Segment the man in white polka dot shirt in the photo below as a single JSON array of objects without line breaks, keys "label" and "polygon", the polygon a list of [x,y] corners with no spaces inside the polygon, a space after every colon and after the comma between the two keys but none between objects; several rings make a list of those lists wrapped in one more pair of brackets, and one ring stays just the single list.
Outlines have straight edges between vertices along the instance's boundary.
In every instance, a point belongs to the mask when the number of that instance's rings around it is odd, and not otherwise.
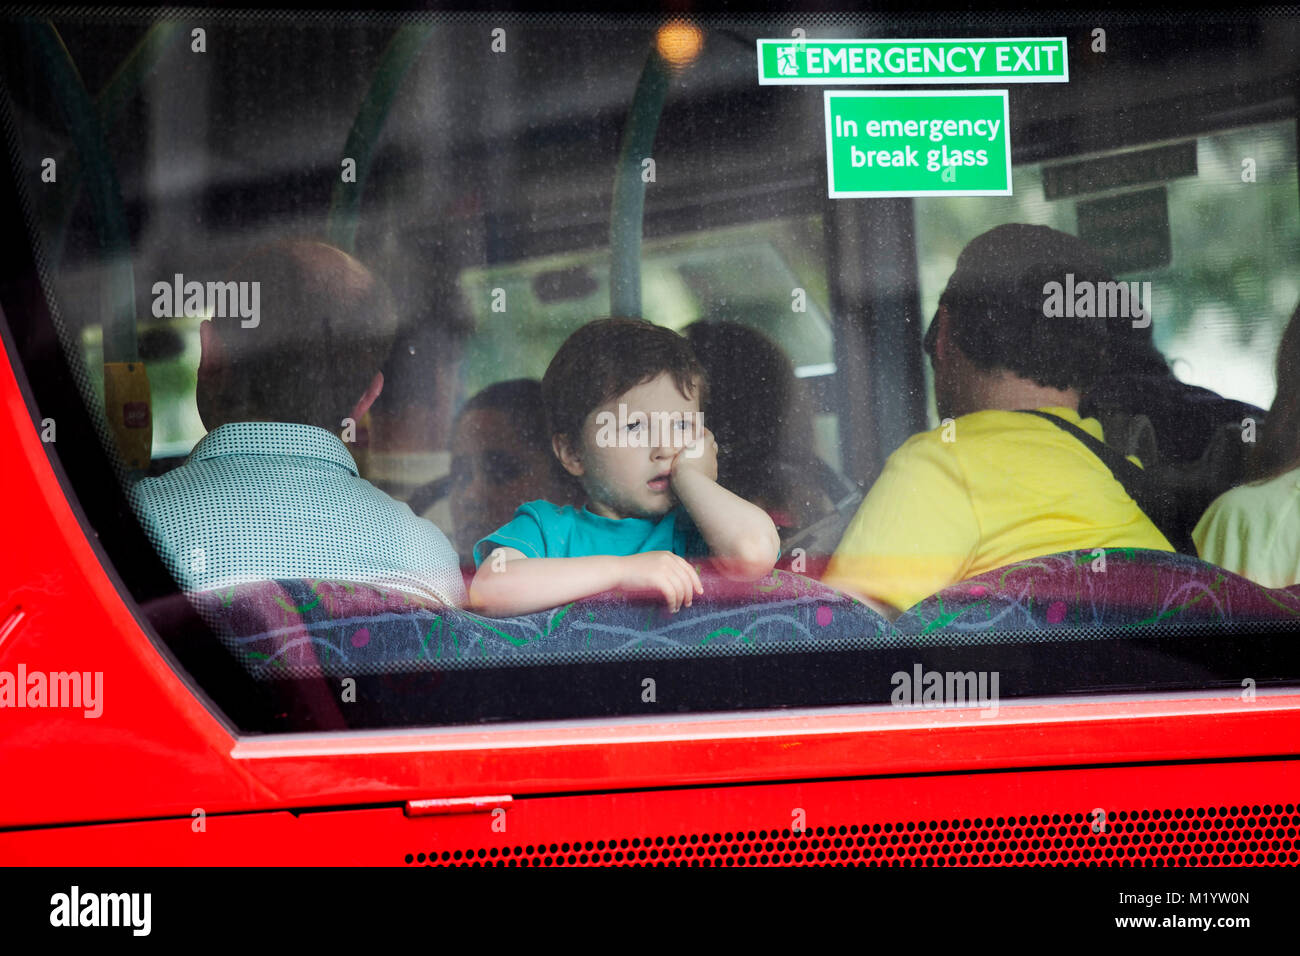
[{"label": "man in white polka dot shirt", "polygon": [[260,283],[260,316],[255,324],[233,319],[204,320],[200,327],[202,355],[198,372],[197,404],[207,432],[183,465],[159,477],[143,479],[133,489],[132,500],[144,528],[183,591],[195,592],[258,580],[323,579],[377,583],[433,597],[452,607],[465,604],[465,592],[457,555],[443,532],[360,477],[354,459],[338,436],[359,421],[383,389],[382,365],[396,332],[396,313],[386,288],[364,266],[340,250],[319,242],[289,241],[262,247],[235,267],[232,281]]}]

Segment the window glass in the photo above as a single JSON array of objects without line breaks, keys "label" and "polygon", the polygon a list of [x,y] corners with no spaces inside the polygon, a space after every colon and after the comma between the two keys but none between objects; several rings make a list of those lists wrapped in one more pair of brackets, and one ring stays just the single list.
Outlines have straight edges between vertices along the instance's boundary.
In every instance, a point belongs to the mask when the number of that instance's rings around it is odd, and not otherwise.
[{"label": "window glass", "polygon": [[[155,641],[248,733],[893,702],[928,673],[972,675],[966,702],[1104,690],[1201,689],[1296,681],[1300,583],[1287,579],[1285,546],[1256,554],[1228,511],[1218,525],[1198,520],[1224,491],[1261,528],[1285,512],[1288,489],[1248,483],[1288,473],[1286,387],[1273,373],[1300,294],[1296,98],[1300,19],[1275,12],[1224,24],[1211,38],[1195,24],[1152,18],[1137,45],[1118,27],[1102,60],[1089,23],[1056,13],[948,22],[805,13],[795,17],[293,14],[216,11],[204,25],[114,10],[0,19],[1,210],[21,250],[0,265],[5,357],[24,371],[37,417],[59,422],[49,452]],[[826,92],[985,93],[1006,88],[1010,195],[834,195]],[[759,83],[757,41],[789,38],[800,27],[811,40],[1065,37],[1069,82]],[[1096,279],[1151,289],[1149,340],[1122,316],[1083,326],[1064,351],[1045,296],[1006,273],[1025,256],[1098,265]],[[931,323],[962,252],[998,225],[1051,227],[981,260],[943,329]],[[699,414],[718,446],[682,447]],[[907,153],[871,152],[879,167],[905,165]],[[780,71],[798,68],[798,44],[782,47]],[[1066,414],[1062,421],[1013,415],[1022,407]],[[1119,360],[1127,348],[1147,361],[1140,374]]]},{"label": "window glass", "polygon": [[[1291,313],[1300,299],[1300,284],[1293,265],[1300,242],[1300,199],[1296,179],[1296,123],[1289,121],[1221,131],[1179,141],[1194,148],[1195,173],[1165,183],[1170,261],[1155,268],[1121,269],[1116,275],[1126,281],[1150,282],[1153,293],[1153,333],[1156,346],[1166,355],[1179,379],[1267,409],[1274,400],[1276,348]],[[1036,223],[1078,234],[1078,204],[1144,194],[1152,184],[1096,190],[1081,197],[1044,198],[1042,166],[1062,167],[1056,162],[1015,167],[1016,196],[955,201],[921,200],[916,203],[922,313],[927,329],[957,256],[967,241],[987,229],[1008,222]],[[1167,144],[1153,143],[1130,149],[1075,158],[1072,163],[1143,153]],[[1248,167],[1254,170],[1255,180],[1243,184],[1242,173]],[[1235,237],[1229,246],[1219,240],[1227,235]]]},{"label": "window glass", "polygon": [[[141,354],[150,385],[153,423],[151,457],[155,462],[168,462],[186,456],[206,432],[195,404],[196,372],[200,355],[198,334],[194,322],[183,320],[143,321],[138,326],[141,344]],[[101,368],[104,362],[102,327],[89,326],[82,333],[83,360],[87,369]],[[103,406],[103,378],[98,376],[90,378],[97,406]]]},{"label": "window glass", "polygon": [[[680,332],[699,320],[739,322],[770,338],[790,360],[794,374],[821,398],[815,423],[818,455],[838,465],[838,444],[834,410],[828,402],[829,382],[835,370],[820,216],[697,232],[685,237],[646,241],[642,265],[643,317]],[[597,250],[465,271],[460,278],[462,294],[473,305],[475,332],[464,361],[464,389],[468,396],[495,382],[522,377],[541,378],[552,356],[569,333],[609,309],[608,251]],[[510,312],[493,310],[493,291],[499,289],[530,318],[525,324],[515,320]]]}]

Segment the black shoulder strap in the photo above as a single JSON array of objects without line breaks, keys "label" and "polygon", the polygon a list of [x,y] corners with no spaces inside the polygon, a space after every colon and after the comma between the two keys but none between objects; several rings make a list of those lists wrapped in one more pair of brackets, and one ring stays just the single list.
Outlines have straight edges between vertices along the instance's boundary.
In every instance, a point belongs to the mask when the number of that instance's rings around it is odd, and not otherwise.
[{"label": "black shoulder strap", "polygon": [[1163,508],[1157,498],[1158,490],[1152,486],[1151,479],[1143,470],[1118,452],[1071,422],[1050,413],[1032,409],[1022,409],[1021,412],[1048,420],[1076,438],[1104,463],[1138,506],[1176,549],[1183,553],[1196,555],[1195,546],[1186,530],[1178,526],[1168,509]]},{"label": "black shoulder strap", "polygon": [[1141,469],[1118,452],[1083,429],[1060,417],[1044,411],[1025,409],[1020,411],[1048,420],[1076,438],[1091,450],[1114,474],[1116,478],[1137,502],[1138,496],[1134,491],[1146,491],[1129,485],[1142,484],[1143,473]]}]

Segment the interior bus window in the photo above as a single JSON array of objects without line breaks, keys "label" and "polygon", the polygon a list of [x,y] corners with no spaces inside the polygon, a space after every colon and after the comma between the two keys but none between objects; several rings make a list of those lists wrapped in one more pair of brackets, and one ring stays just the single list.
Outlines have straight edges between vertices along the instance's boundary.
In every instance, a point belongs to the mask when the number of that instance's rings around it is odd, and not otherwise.
[{"label": "interior bus window", "polygon": [[[243,732],[304,731],[888,703],[909,668],[999,675],[1004,698],[1293,682],[1300,586],[1267,587],[1176,549],[1171,528],[1195,521],[1217,491],[1246,480],[1250,447],[1273,401],[1275,349],[1300,296],[1296,18],[1268,11],[1206,30],[1172,16],[1146,24],[1140,57],[1119,43],[1098,60],[1088,23],[1071,16],[967,17],[960,24],[833,15],[639,18],[502,14],[505,44],[476,16],[213,15],[200,43],[187,22],[120,11],[0,17],[0,117],[6,148],[0,200],[21,246],[0,282],[4,352],[30,386],[34,421],[58,421],[49,453],[150,637]],[[1098,374],[1078,389],[1082,444],[1038,418],[1031,426],[1103,478],[1109,501],[1149,533],[1140,542],[1020,550],[977,567],[949,515],[971,497],[964,436],[944,439],[930,360],[961,337],[934,317],[963,252],[999,225],[1055,229],[1015,234],[1078,250],[1150,309],[1087,334]],[[801,27],[812,39],[1065,37],[1069,81],[956,83],[965,93],[1006,90],[1010,194],[840,196],[829,178],[827,90],[953,93],[936,83],[759,83],[756,45]],[[920,446],[953,466],[918,510],[870,532],[965,570],[888,602],[835,572],[877,489],[924,486],[888,469]],[[691,453],[635,423],[590,441],[552,426],[576,407],[581,425],[634,392],[704,420]],[[607,560],[559,566],[539,611],[486,615],[476,576],[538,567],[542,552]],[[646,321],[602,326],[658,345],[628,356],[594,350],[590,366],[541,384],[566,340],[602,317]],[[1012,445],[986,456],[985,502],[1013,526],[1019,481]],[[521,499],[487,518],[454,496],[476,481],[506,486]],[[611,461],[649,465],[656,468],[610,493]],[[542,538],[493,539],[522,513]],[[646,354],[657,357],[637,382],[618,378]],[[637,578],[647,550],[669,555]],[[628,528],[642,536],[614,554]]]}]

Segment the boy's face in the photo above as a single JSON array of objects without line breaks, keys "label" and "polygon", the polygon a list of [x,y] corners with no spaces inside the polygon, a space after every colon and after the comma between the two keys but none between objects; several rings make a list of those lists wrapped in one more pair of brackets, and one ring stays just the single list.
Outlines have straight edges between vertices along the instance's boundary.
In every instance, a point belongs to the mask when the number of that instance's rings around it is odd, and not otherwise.
[{"label": "boy's face", "polygon": [[[617,519],[630,517],[653,518],[663,516],[677,504],[669,479],[672,462],[701,423],[697,387],[689,399],[679,392],[671,376],[666,372],[631,389],[591,412],[586,418],[580,442],[574,447],[566,447],[557,439],[557,454],[567,470],[579,478],[588,496],[588,507],[596,514]],[[619,405],[625,406],[621,417]]]}]

